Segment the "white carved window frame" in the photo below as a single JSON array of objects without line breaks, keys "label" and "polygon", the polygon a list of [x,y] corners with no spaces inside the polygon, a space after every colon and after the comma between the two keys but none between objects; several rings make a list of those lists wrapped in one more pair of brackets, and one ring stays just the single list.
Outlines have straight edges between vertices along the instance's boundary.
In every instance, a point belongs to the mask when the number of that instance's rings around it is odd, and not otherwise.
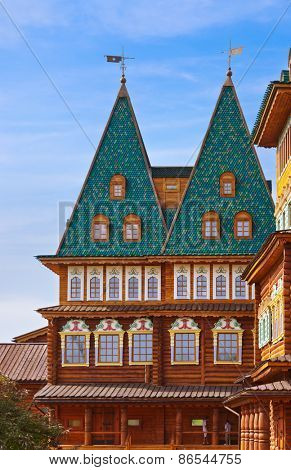
[{"label": "white carved window frame", "polygon": [[[128,301],[141,301],[142,299],[142,273],[141,266],[126,266],[125,275],[125,300]],[[133,277],[137,278],[138,282],[138,298],[130,298],[129,295],[129,279]]]},{"label": "white carved window frame", "polygon": [[[111,319],[102,319],[96,326],[96,330],[93,332],[95,341],[95,366],[100,366],[104,367],[111,366],[123,366],[123,340],[125,331],[123,330],[121,325],[119,324],[118,320],[110,318]],[[99,362],[99,341],[101,335],[109,335],[114,336],[112,335],[118,336],[119,362]]]},{"label": "white carved window frame", "polygon": [[[194,265],[194,278],[193,283],[194,281],[194,286],[193,291],[195,300],[209,300],[210,298],[210,265]],[[199,297],[197,293],[197,279],[200,275],[204,275],[206,277],[207,285],[207,296],[205,297]]]},{"label": "white carved window frame", "polygon": [[[186,264],[175,264],[174,267],[174,299],[177,300],[189,300],[190,298],[190,265]],[[178,277],[183,274],[186,278],[187,286],[187,295],[182,297],[178,297],[177,287],[177,283]]]},{"label": "white carved window frame", "polygon": [[[134,322],[130,325],[130,329],[127,332],[128,336],[129,350],[129,365],[153,365],[153,356],[151,361],[133,361],[133,336],[141,334],[152,334],[152,356],[153,354],[153,323],[149,318],[141,317],[134,320]],[[144,325],[144,329],[140,329],[142,324]]]},{"label": "white carved window frame", "polygon": [[[68,269],[68,280],[67,293],[67,297],[69,301],[80,301],[84,300],[84,267],[82,266],[69,266]],[[71,282],[74,277],[77,277],[80,281],[81,282],[80,297],[76,298],[72,298],[71,295]]]},{"label": "white carved window frame", "polygon": [[[91,332],[87,324],[81,319],[71,319],[64,325],[62,329],[59,333],[61,340],[62,365],[62,367],[89,367],[89,363],[90,341]],[[65,361],[66,353],[65,348],[66,350],[66,336],[85,336],[86,359],[84,363],[69,363]]]},{"label": "white carved window frame", "polygon": [[[199,365],[199,341],[201,329],[199,329],[198,325],[193,318],[185,317],[177,318],[169,330],[170,336],[171,358],[171,365]],[[176,334],[184,334],[182,333],[191,334],[195,334],[195,359],[192,361],[175,361],[175,338]]]},{"label": "white carved window frame", "polygon": [[[218,300],[222,299],[222,300],[231,298],[230,297],[229,288],[229,265],[221,264],[214,264],[213,267],[213,299]],[[220,275],[225,276],[226,280],[226,295],[222,297],[223,296],[217,296],[216,289],[216,280]]]},{"label": "white carved window frame", "polygon": [[[242,364],[242,340],[244,331],[241,326],[235,318],[231,318],[227,319],[225,317],[221,317],[217,322],[212,330],[213,335],[214,357],[214,364]],[[237,343],[238,347],[238,361],[234,361],[218,360],[218,334],[237,334],[238,339]]]},{"label": "white carved window frame", "polygon": [[[145,300],[153,301],[156,300],[161,300],[161,266],[146,266],[145,269],[145,284],[144,288],[145,296]],[[157,279],[158,283],[158,294],[157,298],[149,298],[148,295],[148,280],[152,277],[153,277]]]},{"label": "white carved window frame", "polygon": [[258,324],[259,322],[258,329],[258,344],[260,349],[266,345],[271,341],[272,337],[271,331],[272,321],[272,315],[271,310],[269,307],[265,309],[261,315],[259,313]]},{"label": "white carved window frame", "polygon": [[272,286],[271,297],[271,301],[269,305],[272,313],[272,344],[279,342],[284,336],[284,308],[283,285],[283,279],[281,278]]},{"label": "white carved window frame", "polygon": [[[121,301],[122,299],[122,266],[107,266],[106,269],[106,300],[109,301]],[[118,279],[119,283],[119,297],[114,299],[109,297],[109,282],[112,277],[116,277]]]},{"label": "white carved window frame", "polygon": [[236,296],[236,279],[238,276],[242,276],[242,274],[246,268],[248,266],[246,265],[233,265],[232,268],[232,298],[235,300],[248,300],[249,298],[249,286],[247,282],[245,282],[245,291],[246,295],[244,297]]},{"label": "white carved window frame", "polygon": [[[102,301],[103,299],[103,266],[88,266],[87,269],[87,300],[98,301]],[[91,294],[90,283],[91,279],[95,277],[99,278],[100,285],[100,297],[99,299],[93,298],[91,298]]]}]

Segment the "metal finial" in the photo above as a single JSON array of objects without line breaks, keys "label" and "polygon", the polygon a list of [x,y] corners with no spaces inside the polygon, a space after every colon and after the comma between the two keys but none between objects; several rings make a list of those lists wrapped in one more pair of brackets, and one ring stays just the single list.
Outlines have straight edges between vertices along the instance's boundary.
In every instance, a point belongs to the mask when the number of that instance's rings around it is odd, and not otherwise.
[{"label": "metal finial", "polygon": [[118,56],[105,55],[107,62],[109,62],[120,63],[120,67],[121,69],[122,75],[120,80],[122,84],[125,84],[126,82],[125,73],[126,67],[125,60],[133,59],[135,58],[130,57],[126,57],[125,58],[123,48],[122,51],[122,55]]}]

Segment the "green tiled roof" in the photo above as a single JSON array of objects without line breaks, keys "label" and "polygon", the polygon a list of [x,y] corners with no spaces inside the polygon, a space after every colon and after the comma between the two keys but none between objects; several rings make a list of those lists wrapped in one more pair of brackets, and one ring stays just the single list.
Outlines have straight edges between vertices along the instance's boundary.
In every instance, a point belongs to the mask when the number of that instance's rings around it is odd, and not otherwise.
[{"label": "green tiled roof", "polygon": [[[250,136],[232,83],[230,78],[223,87],[202,146],[200,153],[194,168],[190,184],[172,225],[164,253],[170,255],[210,255],[251,254],[256,253],[266,238],[275,228],[273,212],[274,206],[256,155],[250,141]],[[201,223],[203,214],[209,211],[215,211],[219,214],[221,225],[221,240],[202,240]],[[234,216],[241,211],[249,212],[253,220],[253,240],[235,240],[234,235]],[[226,198],[220,197],[219,175],[227,171],[233,172],[236,179],[236,194],[234,198]]]},{"label": "green tiled roof", "polygon": [[[160,254],[166,234],[166,226],[160,206],[158,202],[151,177],[148,161],[130,100],[125,86],[122,85],[104,133],[68,226],[57,253],[58,256],[137,256]],[[142,240],[138,242],[123,242],[123,217],[132,213],[140,216],[142,224]],[[108,242],[92,242],[91,237],[91,225],[93,217],[98,214],[104,214],[110,219],[110,238]],[[110,182],[112,176],[120,173],[126,178],[126,198],[122,200],[110,200],[109,194]]]},{"label": "green tiled roof", "polygon": [[154,178],[187,178],[189,177],[191,173],[192,167],[169,166],[161,166],[159,167],[151,167],[153,179]]}]

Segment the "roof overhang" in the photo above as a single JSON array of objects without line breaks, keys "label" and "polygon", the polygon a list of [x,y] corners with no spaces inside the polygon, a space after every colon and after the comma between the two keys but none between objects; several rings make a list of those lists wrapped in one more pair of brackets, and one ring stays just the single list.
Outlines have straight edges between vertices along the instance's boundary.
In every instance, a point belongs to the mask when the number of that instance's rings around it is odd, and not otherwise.
[{"label": "roof overhang", "polygon": [[291,83],[273,82],[270,93],[264,108],[253,137],[253,143],[259,146],[268,148],[277,147],[279,137],[290,115],[291,109]]}]

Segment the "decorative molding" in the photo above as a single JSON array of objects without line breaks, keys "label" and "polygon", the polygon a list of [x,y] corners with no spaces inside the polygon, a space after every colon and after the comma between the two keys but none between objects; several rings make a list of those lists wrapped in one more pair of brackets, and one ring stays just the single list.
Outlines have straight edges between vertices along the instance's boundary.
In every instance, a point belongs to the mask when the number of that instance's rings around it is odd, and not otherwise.
[{"label": "decorative molding", "polygon": [[[96,330],[94,331],[95,345],[95,365],[98,366],[105,366],[103,367],[112,366],[123,366],[123,341],[124,331],[121,324],[115,319],[110,318],[108,319],[104,319],[100,320],[99,324],[96,325]],[[99,343],[101,335],[113,335],[118,336],[118,344],[119,356],[117,362],[99,362]]]},{"label": "decorative molding", "polygon": [[152,321],[148,318],[139,318],[135,320],[134,321],[130,326],[129,331],[130,332],[136,332],[140,333],[147,332],[152,332],[153,330],[153,325]]},{"label": "decorative molding", "polygon": [[[213,334],[214,354],[214,364],[242,364],[242,338],[244,330],[241,327],[240,323],[234,318],[227,318],[223,317],[218,320],[215,324],[212,330]],[[238,360],[234,361],[226,361],[218,359],[218,334],[238,334]]]},{"label": "decorative molding", "polygon": [[[170,334],[171,359],[171,365],[184,365],[195,364],[195,365],[199,364],[199,342],[200,330],[197,324],[193,318],[185,317],[177,318],[172,324],[170,329],[168,330]],[[194,360],[188,361],[177,361],[175,357],[175,334],[184,334],[194,334],[195,336],[194,351],[195,349],[195,356]]]},{"label": "decorative molding", "polygon": [[[90,338],[91,332],[88,325],[81,319],[71,319],[65,324],[59,334],[61,338],[62,365],[64,367],[89,366],[89,360]],[[67,363],[65,360],[66,336],[85,336],[86,359],[84,363]]]}]

